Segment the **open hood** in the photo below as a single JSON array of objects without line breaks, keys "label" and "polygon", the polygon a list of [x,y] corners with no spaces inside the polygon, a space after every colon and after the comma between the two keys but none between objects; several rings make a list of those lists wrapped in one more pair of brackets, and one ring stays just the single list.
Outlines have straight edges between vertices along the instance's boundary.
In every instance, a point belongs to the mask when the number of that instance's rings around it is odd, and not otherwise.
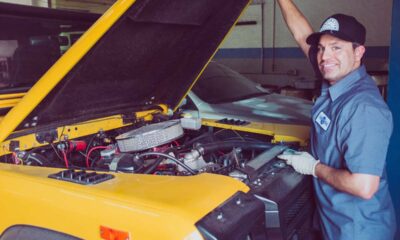
[{"label": "open hood", "polygon": [[4,140],[12,131],[64,122],[75,122],[151,108],[159,104],[165,104],[175,109],[214,54],[222,41],[248,3],[248,0],[198,0],[194,1],[180,0],[120,0],[115,3],[41,78],[18,104],[8,113],[0,124],[0,142]]}]

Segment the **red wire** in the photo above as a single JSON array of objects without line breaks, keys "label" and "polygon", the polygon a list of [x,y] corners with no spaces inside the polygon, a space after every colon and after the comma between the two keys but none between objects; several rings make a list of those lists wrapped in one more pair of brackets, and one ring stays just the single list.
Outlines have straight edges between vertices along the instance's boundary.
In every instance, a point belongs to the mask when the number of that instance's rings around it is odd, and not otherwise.
[{"label": "red wire", "polygon": [[64,160],[67,170],[69,167],[68,160],[66,155],[66,151],[61,151],[63,155]]},{"label": "red wire", "polygon": [[15,164],[17,164],[17,160],[16,153],[13,152],[12,155],[14,163]]},{"label": "red wire", "polygon": [[88,169],[89,167],[89,157],[92,151],[99,149],[105,149],[108,147],[106,146],[96,146],[98,147],[94,147],[89,150],[87,155],[86,156],[86,165]]}]

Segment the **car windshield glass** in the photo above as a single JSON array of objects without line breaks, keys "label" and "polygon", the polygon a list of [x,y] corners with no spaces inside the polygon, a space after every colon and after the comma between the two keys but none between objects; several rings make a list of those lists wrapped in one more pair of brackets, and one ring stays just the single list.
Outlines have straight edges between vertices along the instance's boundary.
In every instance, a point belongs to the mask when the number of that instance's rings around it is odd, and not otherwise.
[{"label": "car windshield glass", "polygon": [[[0,92],[5,93],[20,88],[24,88],[32,86],[60,57],[79,37],[83,31],[90,27],[96,16],[89,18],[91,19],[76,20],[79,16],[74,17],[69,15],[64,19],[60,14],[60,19],[54,18],[57,16],[49,15],[43,10],[33,8],[32,12],[20,13],[21,17],[15,17],[12,15],[0,15],[0,26],[2,30],[0,34]],[[73,35],[68,32],[80,33]],[[36,11],[40,13],[36,15]],[[10,12],[12,6],[10,5]]]},{"label": "car windshield glass", "polygon": [[268,92],[259,85],[237,72],[223,65],[211,61],[194,86],[192,90],[202,100],[212,104],[236,101],[261,95],[268,94]]}]

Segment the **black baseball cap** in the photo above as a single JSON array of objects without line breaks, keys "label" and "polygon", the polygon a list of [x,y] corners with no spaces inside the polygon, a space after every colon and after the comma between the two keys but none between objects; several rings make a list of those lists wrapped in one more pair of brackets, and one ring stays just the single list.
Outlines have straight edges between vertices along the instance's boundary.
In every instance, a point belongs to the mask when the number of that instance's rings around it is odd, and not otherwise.
[{"label": "black baseball cap", "polygon": [[354,17],[343,14],[334,14],[326,19],[322,24],[320,30],[310,35],[306,40],[307,44],[312,45],[318,45],[321,35],[328,34],[346,41],[357,43],[361,45],[365,45],[366,35],[366,30],[364,26],[358,21]]}]

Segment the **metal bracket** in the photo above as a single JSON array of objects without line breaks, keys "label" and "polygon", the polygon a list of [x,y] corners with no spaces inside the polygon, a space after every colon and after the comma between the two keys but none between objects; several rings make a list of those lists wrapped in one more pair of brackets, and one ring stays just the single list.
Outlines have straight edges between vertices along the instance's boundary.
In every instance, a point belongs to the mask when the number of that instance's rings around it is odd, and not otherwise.
[{"label": "metal bracket", "polygon": [[12,140],[11,142],[10,140],[9,149],[13,152],[14,152],[18,150],[19,150],[20,146],[20,142],[18,141],[16,141]]},{"label": "metal bracket", "polygon": [[122,116],[123,124],[127,124],[132,123],[134,124],[138,122],[138,120],[136,116],[136,113],[131,113],[129,114],[123,114]]},{"label": "metal bracket", "polygon": [[42,144],[45,143],[51,143],[58,139],[58,133],[56,129],[55,129],[47,131],[38,133],[35,135],[36,139],[36,141]]}]

